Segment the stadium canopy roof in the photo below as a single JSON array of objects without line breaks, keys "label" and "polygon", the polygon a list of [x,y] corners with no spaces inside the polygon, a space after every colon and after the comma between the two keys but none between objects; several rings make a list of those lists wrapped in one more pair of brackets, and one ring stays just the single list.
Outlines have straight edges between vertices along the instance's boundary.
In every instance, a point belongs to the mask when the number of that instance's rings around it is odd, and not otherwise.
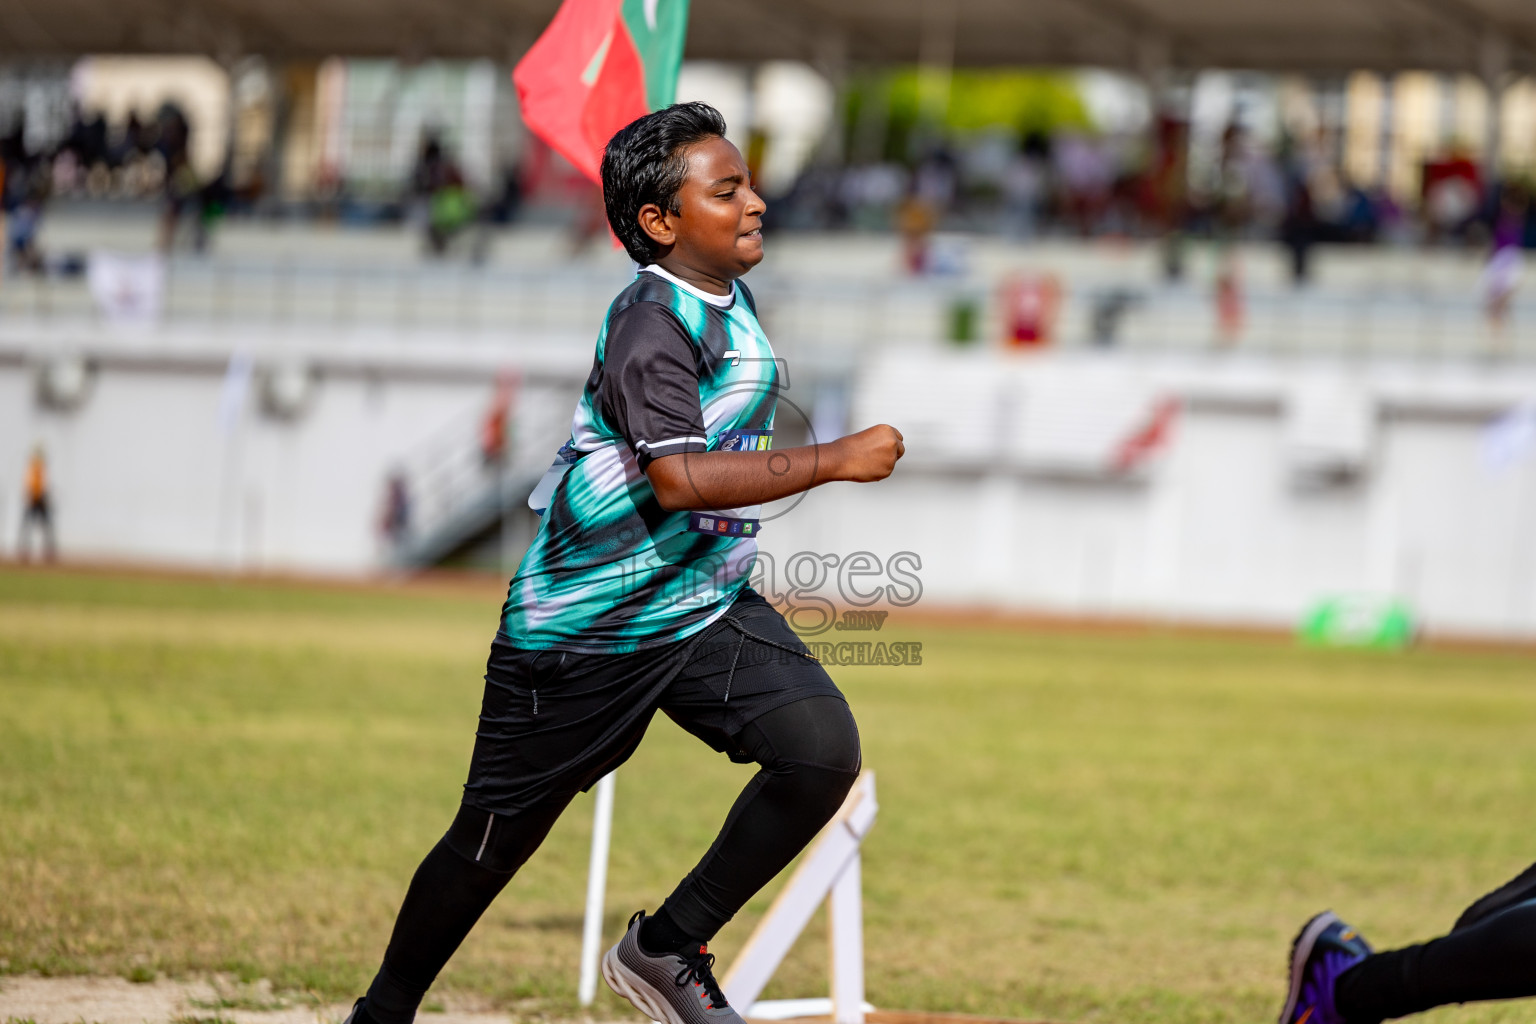
[{"label": "stadium canopy roof", "polygon": [[[957,66],[1092,65],[1119,67],[1245,68],[1328,73],[1355,68],[1536,71],[1536,0],[693,0],[687,56],[697,59],[762,60],[785,58],[858,65],[952,59]],[[550,19],[558,0],[3,0],[0,4],[0,57],[71,57],[92,53],[199,53],[222,58],[253,54],[278,59],[360,56],[510,59],[520,54]]]}]

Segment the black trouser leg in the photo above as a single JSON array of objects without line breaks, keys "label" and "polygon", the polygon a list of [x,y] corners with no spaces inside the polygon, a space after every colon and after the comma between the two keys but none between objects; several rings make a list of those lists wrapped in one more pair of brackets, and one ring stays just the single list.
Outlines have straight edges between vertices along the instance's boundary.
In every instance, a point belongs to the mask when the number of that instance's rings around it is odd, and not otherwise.
[{"label": "black trouser leg", "polygon": [[750,722],[736,740],[762,767],[738,797],[713,845],[663,905],[665,912],[688,937],[707,941],[806,846],[837,810],[856,780],[861,762],[857,729],[847,703],[831,696],[812,696],[767,712]]},{"label": "black trouser leg", "polygon": [[1474,925],[1488,916],[1518,904],[1536,899],[1536,863],[1509,882],[1475,901],[1458,919],[1452,930],[1457,931]]},{"label": "black trouser leg", "polygon": [[1536,996],[1536,866],[1515,880],[1474,904],[1449,935],[1421,944],[1372,955],[1340,976],[1335,987],[1336,1006],[1351,1024],[1370,1024],[1452,1003]]},{"label": "black trouser leg", "polygon": [[365,997],[368,1016],[380,1024],[411,1024],[426,991],[486,909],[543,840],[569,800],[558,799],[517,815],[507,817],[462,805],[449,830],[421,863],[408,888],[380,969]]}]

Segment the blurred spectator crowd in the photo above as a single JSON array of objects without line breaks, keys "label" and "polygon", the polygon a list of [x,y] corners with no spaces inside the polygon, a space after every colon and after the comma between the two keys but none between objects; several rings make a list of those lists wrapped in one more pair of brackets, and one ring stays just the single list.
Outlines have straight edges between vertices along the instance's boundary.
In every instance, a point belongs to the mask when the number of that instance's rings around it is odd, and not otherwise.
[{"label": "blurred spectator crowd", "polygon": [[122,125],[110,126],[102,113],[87,114],[76,105],[68,131],[56,145],[28,147],[25,112],[17,112],[0,141],[0,206],[5,214],[7,255],[13,269],[44,270],[43,255],[37,244],[37,234],[46,205],[53,198],[140,200],[151,199],[162,201],[162,246],[169,245],[182,214],[194,214],[194,244],[200,249],[205,242],[208,223],[222,213],[232,198],[222,175],[201,182],[190,161],[191,128],[187,117],[175,104],[166,103],[147,121],[132,111]]},{"label": "blurred spectator crowd", "polygon": [[[1490,251],[1536,247],[1530,182],[1492,177],[1478,161],[1454,147],[1423,163],[1418,195],[1394,198],[1384,187],[1353,182],[1343,169],[1337,135],[1280,133],[1273,142],[1259,142],[1235,119],[1195,161],[1188,122],[1162,115],[1135,132],[1096,132],[1090,125],[1069,122],[1011,132],[930,130],[884,146],[878,160],[856,154],[856,125],[837,128],[796,177],[770,188],[769,226],[782,229],[897,231],[909,271],[945,272],[944,252],[928,243],[935,231],[998,233],[1020,241],[1043,236],[1161,238],[1169,277],[1182,274],[1184,240],[1203,237],[1220,243],[1272,239],[1288,248],[1297,281],[1309,275],[1309,253],[1317,243],[1462,244]],[[68,129],[52,144],[30,146],[22,110],[0,110],[0,154],[8,263],[12,268],[42,270],[45,263],[37,245],[39,223],[50,200],[155,201],[161,208],[161,248],[171,249],[185,225],[193,248],[204,246],[211,226],[227,212],[292,211],[267,193],[261,172],[231,188],[229,169],[199,178],[190,159],[191,121],[175,103],[164,103],[152,118],[130,111],[121,124],[75,106]],[[531,138],[492,185],[472,186],[443,133],[427,124],[410,141],[417,156],[393,198],[361,200],[342,171],[329,172],[301,212],[359,220],[409,220],[421,226],[427,253],[441,255],[466,236],[472,253],[483,252],[484,232],[470,229],[508,222],[541,205],[563,207],[578,248],[604,233],[596,191],[572,179],[569,167]],[[749,157],[761,158],[762,146],[748,146]]]},{"label": "blurred spectator crowd", "polygon": [[813,165],[769,209],[776,226],[820,230],[897,230],[911,240],[938,229],[1000,233],[1021,241],[1040,236],[1170,238],[1168,271],[1174,277],[1182,271],[1177,241],[1193,237],[1225,242],[1277,239],[1291,251],[1296,278],[1308,276],[1308,252],[1317,243],[1455,244],[1536,247],[1536,224],[1527,181],[1490,179],[1472,158],[1455,150],[1423,166],[1423,187],[1417,204],[1399,203],[1383,188],[1352,183],[1331,157],[1325,140],[1284,137],[1271,149],[1257,144],[1235,123],[1223,132],[1218,159],[1204,171],[1190,172],[1186,124],[1164,117],[1146,137],[1097,136],[1073,131],[1028,134],[1014,147],[1000,147],[994,139],[971,145],[936,143],[917,160]]}]

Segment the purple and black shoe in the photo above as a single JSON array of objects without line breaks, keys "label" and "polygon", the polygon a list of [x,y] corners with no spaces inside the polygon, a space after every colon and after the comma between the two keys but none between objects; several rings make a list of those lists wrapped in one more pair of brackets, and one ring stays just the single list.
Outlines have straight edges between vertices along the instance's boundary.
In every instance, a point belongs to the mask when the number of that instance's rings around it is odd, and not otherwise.
[{"label": "purple and black shoe", "polygon": [[1290,960],[1290,986],[1287,1000],[1279,1018],[1279,1024],[1347,1024],[1335,1005],[1334,989],[1338,976],[1373,953],[1372,947],[1352,928],[1329,910],[1312,917],[1303,927],[1293,943]]}]

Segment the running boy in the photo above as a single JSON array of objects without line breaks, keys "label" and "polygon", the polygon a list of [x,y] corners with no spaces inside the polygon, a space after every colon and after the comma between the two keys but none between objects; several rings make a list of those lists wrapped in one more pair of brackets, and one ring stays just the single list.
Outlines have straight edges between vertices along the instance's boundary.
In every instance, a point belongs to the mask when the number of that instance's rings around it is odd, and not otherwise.
[{"label": "running boy", "polygon": [[350,1024],[408,1024],[438,973],[490,903],[533,852],[572,798],[630,757],[657,709],[731,760],[762,766],[734,804],[712,846],[652,916],[639,911],[602,965],[608,984],[650,1017],[668,1024],[739,1024],[714,978],[706,942],[831,819],[862,764],[856,726],[842,694],[777,612],[746,585],[756,553],[757,506],[832,481],[875,481],[887,477],[905,451],[900,433],[885,424],[830,443],[770,450],[778,382],[772,350],[756,318],[752,295],[736,280],[763,259],[761,220],[765,209],[717,110],[687,102],[644,116],[618,132],[607,146],[601,170],[609,224],[642,271],[610,306],[567,446],[530,503],[547,507],[540,530],[512,580],[489,660],[480,722],[460,812],[413,877],[376,978],[350,1014]]}]

